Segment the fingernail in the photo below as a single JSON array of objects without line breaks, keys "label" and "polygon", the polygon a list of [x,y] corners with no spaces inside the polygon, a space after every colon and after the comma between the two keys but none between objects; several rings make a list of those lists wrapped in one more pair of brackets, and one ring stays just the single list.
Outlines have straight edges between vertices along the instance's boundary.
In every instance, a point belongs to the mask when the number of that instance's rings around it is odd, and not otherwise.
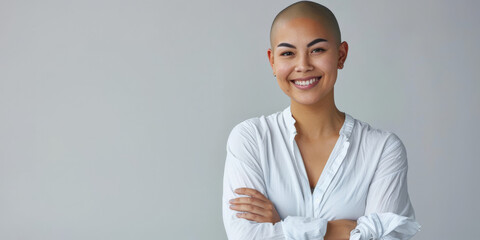
[{"label": "fingernail", "polygon": [[233,203],[234,201],[234,199],[229,200],[230,203]]}]

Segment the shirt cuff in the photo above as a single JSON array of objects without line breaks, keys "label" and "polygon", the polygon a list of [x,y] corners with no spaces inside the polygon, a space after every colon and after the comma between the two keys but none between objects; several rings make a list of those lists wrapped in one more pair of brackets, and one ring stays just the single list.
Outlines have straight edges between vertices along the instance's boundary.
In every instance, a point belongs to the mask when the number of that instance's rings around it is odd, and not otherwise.
[{"label": "shirt cuff", "polygon": [[283,232],[287,240],[298,240],[319,239],[323,239],[326,233],[328,221],[324,219],[320,218],[303,217],[295,216],[289,216],[282,221]]},{"label": "shirt cuff", "polygon": [[351,231],[350,236],[350,240],[364,240],[385,238],[386,239],[395,239],[406,240],[411,238],[421,229],[421,225],[413,219],[407,217],[392,213],[372,213],[369,215],[360,217],[357,221],[357,227]]}]

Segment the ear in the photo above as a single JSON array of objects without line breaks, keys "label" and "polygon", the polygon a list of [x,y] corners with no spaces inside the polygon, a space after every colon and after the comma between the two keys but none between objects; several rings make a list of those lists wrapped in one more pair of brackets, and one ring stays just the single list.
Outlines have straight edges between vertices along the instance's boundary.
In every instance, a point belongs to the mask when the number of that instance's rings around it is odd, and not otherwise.
[{"label": "ear", "polygon": [[338,50],[339,52],[338,67],[339,69],[343,69],[344,65],[345,62],[348,54],[348,45],[345,41],[341,43]]},{"label": "ear", "polygon": [[273,71],[273,74],[276,75],[274,66],[274,62],[273,51],[269,48],[267,52],[268,57],[271,67]]}]

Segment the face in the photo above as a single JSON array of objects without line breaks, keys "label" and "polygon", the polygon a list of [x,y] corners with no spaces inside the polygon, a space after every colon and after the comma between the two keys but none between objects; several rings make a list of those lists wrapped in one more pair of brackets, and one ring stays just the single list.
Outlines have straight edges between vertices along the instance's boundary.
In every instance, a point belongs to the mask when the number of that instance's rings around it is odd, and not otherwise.
[{"label": "face", "polygon": [[306,105],[311,105],[319,103],[324,99],[329,96],[333,98],[333,90],[337,75],[337,70],[342,68],[347,55],[348,47],[346,41],[339,45],[334,37],[326,27],[314,20],[307,18],[295,18],[288,21],[278,23],[275,27],[274,33],[272,36],[272,49],[268,49],[268,56],[274,74],[281,89],[295,102]]}]

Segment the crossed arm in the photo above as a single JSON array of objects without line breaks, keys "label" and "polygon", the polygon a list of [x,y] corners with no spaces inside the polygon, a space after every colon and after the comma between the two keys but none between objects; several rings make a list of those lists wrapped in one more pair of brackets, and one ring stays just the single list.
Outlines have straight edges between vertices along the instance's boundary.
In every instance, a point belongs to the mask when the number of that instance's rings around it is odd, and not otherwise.
[{"label": "crossed arm", "polygon": [[[241,197],[232,199],[229,201],[231,210],[232,209],[240,212],[236,214],[237,217],[242,218],[259,223],[270,223],[275,224],[281,220],[272,202],[257,190],[250,188],[237,188],[234,193],[250,196],[248,197]],[[340,220],[333,220],[328,222],[327,229],[324,239],[327,240],[348,240],[350,237],[350,232],[357,226],[357,222],[353,220],[342,219]]]}]

